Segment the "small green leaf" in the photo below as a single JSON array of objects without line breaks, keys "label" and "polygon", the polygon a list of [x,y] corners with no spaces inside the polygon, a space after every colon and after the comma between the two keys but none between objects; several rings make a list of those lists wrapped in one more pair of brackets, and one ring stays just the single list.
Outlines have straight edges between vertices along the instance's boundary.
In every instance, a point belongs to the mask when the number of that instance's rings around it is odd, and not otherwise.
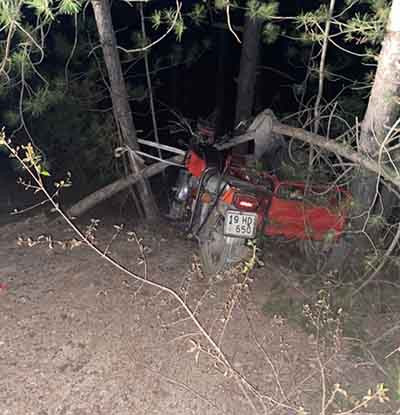
[{"label": "small green leaf", "polygon": [[4,1],[0,1],[0,24],[3,26],[8,26],[12,23],[14,22],[18,22],[20,20],[21,12],[20,7],[21,9],[21,3],[16,1],[6,1],[2,0]]},{"label": "small green leaf", "polygon": [[229,0],[215,0],[215,8],[218,10],[222,10],[226,8],[229,2]]},{"label": "small green leaf", "polygon": [[263,28],[262,32],[262,36],[263,40],[266,44],[272,44],[276,41],[279,36],[280,32],[280,28],[278,25],[271,23],[267,23]]},{"label": "small green leaf", "polygon": [[156,30],[159,28],[162,23],[162,15],[160,10],[155,10],[151,17],[152,27]]},{"label": "small green leaf", "polygon": [[30,8],[33,9],[36,15],[41,17],[45,20],[48,21],[54,20],[54,16],[51,8],[52,2],[52,0],[25,0],[25,4]]},{"label": "small green leaf", "polygon": [[277,15],[279,8],[279,4],[275,1],[271,1],[266,3],[258,0],[250,0],[247,4],[248,9],[246,13],[251,19],[256,19],[267,20],[276,15]]},{"label": "small green leaf", "polygon": [[192,11],[188,14],[191,19],[193,20],[194,24],[198,26],[206,20],[207,11],[205,6],[204,4],[196,3]]},{"label": "small green leaf", "polygon": [[82,0],[62,0],[59,9],[60,14],[70,15],[74,15],[80,12],[82,5]]},{"label": "small green leaf", "polygon": [[176,23],[174,27],[174,31],[176,35],[176,37],[179,42],[182,40],[182,36],[184,32],[185,28],[185,27],[184,23],[182,19],[179,19]]}]

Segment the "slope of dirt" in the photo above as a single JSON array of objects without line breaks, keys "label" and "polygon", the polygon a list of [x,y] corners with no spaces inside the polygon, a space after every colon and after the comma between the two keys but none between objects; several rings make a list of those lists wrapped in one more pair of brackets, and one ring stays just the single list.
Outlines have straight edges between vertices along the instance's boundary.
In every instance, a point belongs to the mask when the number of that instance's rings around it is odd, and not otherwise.
[{"label": "slope of dirt", "polygon": [[[314,337],[291,325],[278,315],[266,316],[262,309],[271,294],[272,286],[283,277],[270,263],[252,272],[251,279],[244,282],[245,275],[237,270],[210,279],[203,276],[196,257],[196,245],[164,222],[152,227],[128,226],[121,230],[100,223],[95,242],[128,268],[147,278],[174,289],[186,302],[229,360],[234,373],[224,365],[176,300],[169,294],[139,282],[111,266],[85,246],[75,246],[73,231],[61,225],[49,228],[44,217],[37,216],[0,226],[0,355],[0,415],[52,415],[227,414],[248,414],[252,413],[284,415],[303,413],[319,414],[322,402],[330,397],[334,384],[339,382],[352,393],[363,393],[382,380],[382,374],[352,358],[344,346],[320,347]],[[385,403],[376,413],[393,413],[393,408]],[[330,405],[331,413],[340,412],[340,408]],[[321,373],[325,378],[326,389],[321,387]],[[344,405],[343,398],[335,401]]]}]

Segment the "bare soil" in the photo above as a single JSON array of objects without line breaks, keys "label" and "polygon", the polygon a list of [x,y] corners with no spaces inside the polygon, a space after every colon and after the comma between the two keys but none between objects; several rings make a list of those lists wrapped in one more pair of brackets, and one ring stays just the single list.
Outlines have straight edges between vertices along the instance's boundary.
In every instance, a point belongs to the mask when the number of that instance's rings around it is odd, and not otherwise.
[{"label": "bare soil", "polygon": [[[385,375],[374,363],[351,353],[345,339],[339,336],[336,342],[324,342],[278,315],[265,314],[263,307],[271,298],[275,284],[286,280],[288,289],[283,295],[303,295],[296,273],[288,269],[288,257],[280,250],[266,254],[264,267],[253,270],[250,279],[243,284],[245,275],[237,269],[211,278],[203,276],[196,254],[197,246],[168,223],[146,226],[128,223],[120,231],[112,225],[119,222],[109,213],[100,223],[95,236],[97,245],[134,272],[173,289],[184,299],[204,327],[223,351],[234,369],[247,381],[242,383],[219,360],[207,341],[171,295],[142,283],[114,268],[85,245],[75,246],[73,232],[63,224],[49,226],[46,216],[25,216],[16,221],[6,213],[18,196],[11,196],[4,182],[0,202],[0,328],[0,415],[50,415],[229,414],[260,413],[282,415],[301,413],[322,414],[321,406],[330,399],[335,383],[340,383],[351,398],[363,396],[378,383],[385,381]],[[392,402],[353,412],[358,413],[394,414],[396,409]],[[340,393],[325,413],[338,413],[348,407],[348,400]],[[88,217],[80,224],[83,229],[91,222]],[[139,244],[132,237],[131,230],[140,239]]]}]

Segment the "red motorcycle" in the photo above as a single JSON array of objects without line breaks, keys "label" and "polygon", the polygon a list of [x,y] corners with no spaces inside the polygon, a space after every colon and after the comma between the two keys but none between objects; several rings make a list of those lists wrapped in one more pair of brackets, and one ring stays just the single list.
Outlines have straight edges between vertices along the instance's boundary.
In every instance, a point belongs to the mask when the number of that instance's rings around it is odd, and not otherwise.
[{"label": "red motorcycle", "polygon": [[308,185],[302,182],[280,181],[276,176],[257,170],[253,157],[228,155],[223,161],[217,151],[211,159],[206,148],[187,151],[185,162],[185,169],[181,170],[175,187],[173,200],[169,216],[178,220],[187,219],[187,232],[199,239],[200,255],[204,271],[210,275],[221,271],[227,266],[243,259],[248,253],[246,240],[253,239],[260,235],[307,241],[334,242],[340,238],[345,226],[350,197],[346,191],[338,186]]}]

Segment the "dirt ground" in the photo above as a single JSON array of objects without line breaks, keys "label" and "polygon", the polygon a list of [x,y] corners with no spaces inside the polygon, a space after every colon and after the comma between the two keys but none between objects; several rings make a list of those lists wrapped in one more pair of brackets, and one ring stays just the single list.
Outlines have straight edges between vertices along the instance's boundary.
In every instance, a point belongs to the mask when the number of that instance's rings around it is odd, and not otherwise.
[{"label": "dirt ground", "polygon": [[[339,413],[349,407],[349,400],[366,395],[368,390],[386,378],[372,360],[364,360],[351,354],[344,338],[324,344],[298,326],[291,324],[279,314],[267,315],[262,308],[270,300],[274,284],[283,279],[293,282],[285,295],[297,295],[302,290],[295,282],[297,277],[279,259],[278,251],[265,256],[265,266],[252,271],[250,278],[237,270],[209,278],[203,276],[196,255],[197,245],[166,222],[150,227],[126,223],[123,229],[116,228],[119,219],[109,214],[99,223],[95,238],[96,244],[135,273],[172,289],[183,298],[215,342],[223,351],[231,366],[227,367],[182,308],[170,294],[142,283],[112,266],[86,246],[75,246],[73,231],[63,224],[49,226],[46,216],[24,216],[17,221],[6,213],[16,200],[3,183],[0,203],[0,415],[103,415],[176,414],[271,414],[282,415]],[[395,414],[397,406],[391,402],[350,413]],[[338,389],[333,403],[327,405],[337,382],[349,393],[349,399]],[[89,217],[79,223],[84,230],[90,222]]]}]

